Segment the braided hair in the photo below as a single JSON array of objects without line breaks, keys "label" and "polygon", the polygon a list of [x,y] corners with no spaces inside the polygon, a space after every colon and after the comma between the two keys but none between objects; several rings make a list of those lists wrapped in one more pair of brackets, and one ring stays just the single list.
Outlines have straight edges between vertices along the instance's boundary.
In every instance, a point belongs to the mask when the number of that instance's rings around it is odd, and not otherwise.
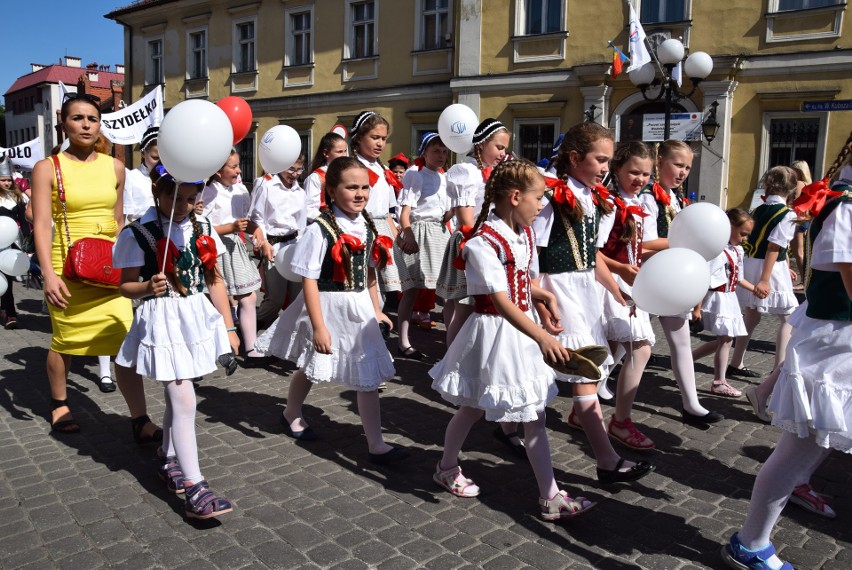
[{"label": "braided hair", "polygon": [[835,177],[850,160],[850,156],[852,156],[852,133],[850,133],[849,137],[831,166],[826,173],[825,177],[829,178],[830,181],[834,182]]},{"label": "braided hair", "polygon": [[[377,126],[384,125],[387,129],[389,136],[391,131],[389,122],[379,114],[372,111],[366,111],[359,114],[354,121],[353,126],[350,132],[350,153],[354,156],[358,154],[358,150],[360,143],[364,136]],[[380,158],[376,158],[376,162],[384,169],[385,167]]]},{"label": "braided hair", "polygon": [[482,147],[495,137],[499,133],[511,134],[507,128],[498,120],[491,118],[486,118],[475,129],[473,140],[473,147],[469,154],[473,157],[479,170],[483,170],[485,166],[482,160]]},{"label": "braided hair", "polygon": [[[612,132],[601,125],[589,121],[572,126],[565,134],[553,164],[559,178],[566,181],[573,167],[571,163],[571,153],[575,152],[579,160],[583,160],[587,153],[591,151],[593,144],[600,140],[606,140],[615,141]],[[573,208],[569,210],[567,204],[554,204],[554,208],[556,208],[573,224],[581,221],[586,214],[580,201],[576,200]],[[597,207],[603,216],[612,212],[612,206],[600,196],[596,189],[591,189],[592,194],[596,196]]]},{"label": "braided hair", "polygon": [[542,181],[542,176],[535,165],[526,159],[517,159],[500,163],[494,170],[486,183],[484,200],[481,211],[474,225],[475,232],[487,218],[492,205],[510,195],[512,191],[517,190],[523,193],[531,190],[536,182]]},{"label": "braided hair", "polygon": [[[647,145],[640,141],[631,141],[619,146],[615,152],[611,164],[611,169],[614,173],[618,171],[633,158],[645,159],[651,160],[653,165],[655,157],[653,150]],[[630,243],[637,237],[637,227],[634,216],[630,215],[626,217],[621,236],[618,238],[625,243]],[[617,195],[618,188],[617,175],[612,177],[612,186]]]}]

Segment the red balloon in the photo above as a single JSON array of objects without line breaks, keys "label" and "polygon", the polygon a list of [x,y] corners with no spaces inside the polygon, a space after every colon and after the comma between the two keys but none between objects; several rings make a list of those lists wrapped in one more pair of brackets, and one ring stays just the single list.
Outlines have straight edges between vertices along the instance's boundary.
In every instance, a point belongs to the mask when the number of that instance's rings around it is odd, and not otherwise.
[{"label": "red balloon", "polygon": [[233,132],[233,144],[235,145],[241,141],[250,131],[252,124],[252,112],[250,107],[246,101],[240,97],[234,96],[227,96],[215,104],[224,111],[228,118],[231,124]]}]

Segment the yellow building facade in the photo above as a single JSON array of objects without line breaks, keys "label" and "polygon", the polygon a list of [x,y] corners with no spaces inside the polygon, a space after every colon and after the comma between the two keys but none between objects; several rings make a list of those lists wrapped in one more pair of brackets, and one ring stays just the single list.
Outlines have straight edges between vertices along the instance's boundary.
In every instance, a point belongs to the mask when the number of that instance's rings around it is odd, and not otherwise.
[{"label": "yellow building facade", "polygon": [[[157,84],[163,84],[167,109],[186,98],[201,97],[215,101],[233,94],[248,100],[256,126],[240,147],[247,176],[258,174],[255,148],[260,135],[276,124],[288,124],[300,132],[309,154],[321,136],[337,124],[349,127],[357,113],[368,108],[384,115],[393,126],[385,159],[399,152],[412,153],[422,132],[435,129],[441,110],[455,101],[470,106],[482,118],[497,117],[512,130],[514,154],[536,160],[549,155],[555,137],[577,122],[591,118],[614,129],[618,138],[643,135],[632,128],[649,114],[662,112],[662,103],[647,102],[625,73],[612,78],[610,41],[627,52],[628,36],[628,4],[620,0],[585,2],[570,0],[260,0],[252,2],[217,0],[143,0],[106,15],[125,26],[126,91],[134,101]],[[680,38],[689,51],[705,51],[713,57],[714,70],[690,98],[681,99],[675,111],[701,116],[715,103],[720,130],[713,141],[691,141],[696,156],[688,190],[722,206],[747,204],[766,168],[800,159],[808,161],[816,177],[824,173],[852,130],[852,111],[844,110],[852,96],[852,37],[843,22],[847,4],[839,0],[718,0],[633,0],[652,46],[668,37]],[[690,90],[690,80],[684,79],[683,91]]]}]

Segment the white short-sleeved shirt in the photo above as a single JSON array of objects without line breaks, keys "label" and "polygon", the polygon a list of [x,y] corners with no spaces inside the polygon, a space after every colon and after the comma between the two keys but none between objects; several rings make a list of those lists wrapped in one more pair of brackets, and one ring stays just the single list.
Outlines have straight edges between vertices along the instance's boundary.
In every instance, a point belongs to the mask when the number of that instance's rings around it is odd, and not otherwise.
[{"label": "white short-sleeved shirt", "polygon": [[[139,244],[132,230],[126,227],[119,235],[113,248],[113,267],[120,268],[142,267],[145,263],[145,252]],[[186,246],[187,242],[194,237],[194,229],[190,217],[186,216],[181,222],[173,222],[169,238],[181,252]],[[140,225],[156,220],[158,215],[157,210],[152,206],[139,220]],[[211,237],[215,243],[217,255],[222,255],[225,249],[220,237],[211,227]],[[164,235],[169,229],[169,221],[167,217],[160,215],[160,219]],[[202,216],[195,216],[204,229],[208,220]]]},{"label": "white short-sleeved shirt", "polygon": [[216,181],[212,181],[202,190],[201,197],[203,204],[203,214],[216,226],[231,223],[240,218],[247,218],[251,204],[251,197],[246,187],[241,182],[227,187]]},{"label": "white short-sleeved shirt", "polygon": [[[783,218],[773,229],[767,238],[769,242],[777,245],[782,248],[787,247],[794,236],[796,227],[795,225],[796,215],[794,211],[790,210],[785,214]],[[776,195],[766,197],[765,205],[782,204],[786,205],[786,199]]]},{"label": "white short-sleeved shirt", "polygon": [[[305,179],[306,205],[307,211],[306,216],[309,221],[314,221],[319,214],[322,202],[321,198],[323,191],[323,180],[318,173],[313,172]],[[328,167],[326,164],[319,168],[325,173]]]},{"label": "white short-sleeved shirt", "polygon": [[133,170],[125,169],[125,180],[123,192],[123,214],[132,220],[138,219],[147,212],[148,208],[155,206],[152,184],[147,168],[143,165],[140,166]]},{"label": "white short-sleeved shirt", "polygon": [[811,265],[815,270],[839,272],[838,263],[852,263],[852,203],[842,202],[826,217],[821,230],[813,244]]},{"label": "white short-sleeved shirt", "polygon": [[414,223],[422,221],[443,221],[443,216],[450,208],[447,192],[446,175],[424,167],[423,169],[408,169],[403,178],[404,187],[400,195],[400,206],[411,206],[410,222]]},{"label": "white short-sleeved shirt", "polygon": [[396,194],[387,181],[385,177],[385,169],[377,162],[371,162],[360,155],[357,155],[358,160],[378,176],[376,183],[371,186],[370,194],[365,212],[373,218],[387,218],[390,214],[390,209],[397,206]]},{"label": "white short-sleeved shirt", "polygon": [[[465,263],[465,274],[467,281],[467,292],[472,295],[481,294],[491,294],[503,291],[508,291],[508,284],[505,268],[499,259],[492,245],[480,236],[476,236],[467,241],[462,253]],[[525,232],[517,233],[493,213],[488,216],[487,223],[493,228],[509,243],[516,261],[516,267],[523,269],[530,263],[530,279],[538,278],[538,256],[534,246],[530,252]]]},{"label": "white short-sleeved shirt", "polygon": [[[296,243],[292,261],[292,270],[297,274],[310,279],[315,279],[319,278],[328,247],[328,243],[323,233],[319,223],[314,223],[308,227],[303,238]],[[332,204],[332,210],[339,228],[342,232],[353,236],[365,243],[368,233],[366,220],[360,215],[353,219]]]},{"label": "white short-sleeved shirt", "polygon": [[[540,247],[547,247],[554,222],[558,216],[551,202],[546,197],[542,199],[543,208],[536,218],[533,223],[533,227],[536,237],[536,245]],[[574,178],[569,176],[567,180],[567,184],[574,194],[576,199],[581,203],[586,216],[591,216],[596,207],[592,198],[591,190]],[[605,235],[600,230],[598,235]]]},{"label": "white short-sleeved shirt", "polygon": [[485,188],[485,182],[481,171],[473,158],[468,158],[467,162],[459,163],[451,167],[446,174],[447,190],[451,208],[462,207],[474,207],[474,220],[480,213],[484,202]]},{"label": "white short-sleeved shirt", "polygon": [[307,225],[306,212],[307,197],[304,189],[295,181],[291,187],[287,188],[279,176],[275,175],[268,178],[264,177],[254,190],[248,216],[251,221],[258,225],[266,236],[283,236],[294,232],[303,233]]},{"label": "white short-sleeved shirt", "polygon": [[[656,226],[656,221],[659,215],[659,206],[653,193],[641,193],[639,198],[645,211],[649,214],[648,219],[654,220],[654,224],[648,224],[649,226],[653,226],[655,238],[643,238],[647,241],[658,238]],[[675,213],[681,212],[681,206],[673,189],[668,190],[670,201],[670,206]]]},{"label": "white short-sleeved shirt", "polygon": [[[609,214],[602,216],[599,229],[597,245],[598,249],[604,247],[613,228],[617,211],[617,207],[613,204],[613,211]],[[633,213],[634,220],[642,227],[642,241],[645,242],[658,239],[655,219],[649,215],[644,218]],[[619,188],[619,195],[627,206],[638,206],[645,209],[645,205],[644,201],[640,199],[639,195],[633,195],[626,192]]]}]

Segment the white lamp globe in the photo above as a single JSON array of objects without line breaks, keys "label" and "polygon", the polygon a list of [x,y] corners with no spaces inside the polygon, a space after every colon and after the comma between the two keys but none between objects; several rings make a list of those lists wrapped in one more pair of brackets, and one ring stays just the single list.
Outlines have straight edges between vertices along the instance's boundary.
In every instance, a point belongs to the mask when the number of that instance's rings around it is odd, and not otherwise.
[{"label": "white lamp globe", "polygon": [[654,80],[655,74],[655,69],[653,63],[648,63],[628,73],[631,83],[636,86],[649,85]]},{"label": "white lamp globe", "polygon": [[661,64],[666,65],[675,65],[683,59],[684,55],[684,46],[678,39],[668,39],[660,44],[657,49],[657,56]]},{"label": "white lamp globe", "polygon": [[711,56],[705,52],[698,51],[689,55],[684,65],[684,70],[687,77],[691,79],[705,79],[713,71],[713,62]]}]

